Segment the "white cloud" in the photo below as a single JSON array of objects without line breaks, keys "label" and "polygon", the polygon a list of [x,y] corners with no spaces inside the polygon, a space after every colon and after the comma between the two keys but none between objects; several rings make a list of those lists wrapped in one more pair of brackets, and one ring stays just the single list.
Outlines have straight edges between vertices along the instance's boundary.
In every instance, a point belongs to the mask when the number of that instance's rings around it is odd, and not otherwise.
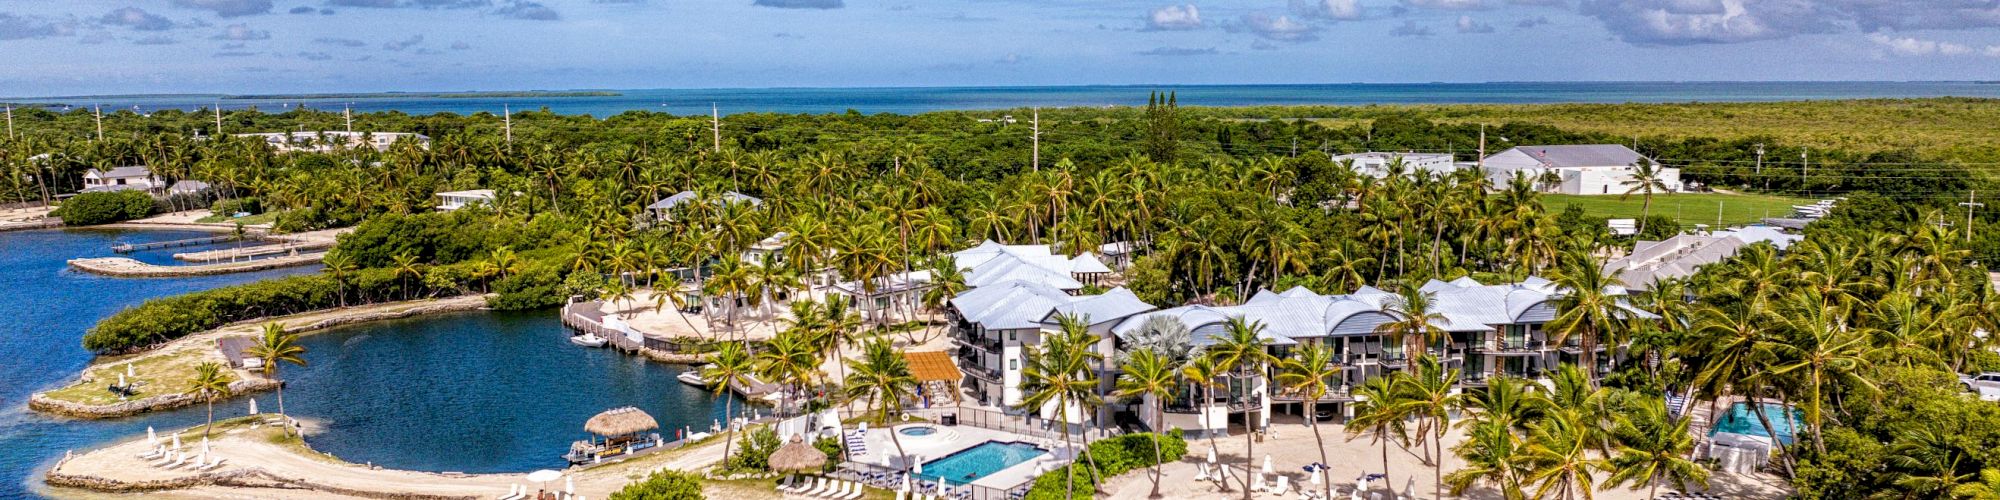
[{"label": "white cloud", "polygon": [[1147,19],[1146,30],[1189,30],[1201,28],[1203,24],[1198,8],[1192,4],[1185,5],[1169,5],[1152,10]]},{"label": "white cloud", "polygon": [[1247,32],[1266,39],[1291,42],[1302,42],[1318,40],[1319,27],[1297,21],[1288,16],[1280,15],[1275,17],[1264,14],[1251,14],[1245,16],[1238,22],[1224,27],[1231,32]]},{"label": "white cloud", "polygon": [[159,31],[173,28],[175,24],[166,18],[135,7],[125,7],[113,11],[100,18],[100,22],[109,25],[121,26],[140,31]]},{"label": "white cloud", "polygon": [[174,5],[186,8],[200,9],[212,11],[222,17],[233,17],[268,13],[272,8],[272,0],[174,0]]},{"label": "white cloud", "polygon": [[1579,7],[1581,13],[1599,19],[1619,38],[1630,43],[1645,45],[1684,45],[1714,43],[1733,43],[1789,37],[1796,34],[1838,31],[1842,27],[1831,20],[1825,7],[1810,0],[1583,0]]},{"label": "white cloud", "polygon": [[[1974,51],[1971,47],[1961,44],[1944,41],[1925,40],[1912,37],[1893,37],[1877,33],[1868,36],[1869,40],[1881,46],[1898,55],[1907,56],[1924,56],[1937,55],[1952,56],[1969,54]],[[1993,47],[1989,47],[1987,52],[1992,52]]]},{"label": "white cloud", "polygon": [[1430,27],[1420,26],[1413,20],[1406,20],[1403,24],[1391,30],[1390,34],[1393,36],[1406,37],[1427,37],[1431,36],[1435,33]]},{"label": "white cloud", "polygon": [[1983,55],[1990,57],[2000,57],[2000,45],[1991,45],[1986,47],[1981,51]]},{"label": "white cloud", "polygon": [[1356,0],[1290,0],[1290,9],[1302,17],[1323,19],[1346,20],[1353,20],[1362,18],[1362,11]]},{"label": "white cloud", "polygon": [[269,31],[252,29],[244,24],[233,24],[225,27],[225,31],[213,37],[214,39],[235,41],[264,40],[271,38]]},{"label": "white cloud", "polygon": [[1402,0],[1402,4],[1410,7],[1446,10],[1469,10],[1484,9],[1489,7],[1487,0]]},{"label": "white cloud", "polygon": [[1461,15],[1456,22],[1455,25],[1457,32],[1467,34],[1493,33],[1495,30],[1493,26],[1489,24],[1477,21],[1466,15]]}]

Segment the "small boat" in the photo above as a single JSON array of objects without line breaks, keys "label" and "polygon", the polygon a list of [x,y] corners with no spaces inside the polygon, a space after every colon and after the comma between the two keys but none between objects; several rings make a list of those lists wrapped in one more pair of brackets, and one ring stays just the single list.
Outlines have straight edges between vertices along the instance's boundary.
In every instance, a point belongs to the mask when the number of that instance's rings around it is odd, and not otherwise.
[{"label": "small boat", "polygon": [[681,373],[675,377],[680,381],[687,384],[700,387],[707,387],[708,384],[701,374],[698,367]]},{"label": "small boat", "polygon": [[607,342],[607,340],[590,333],[587,333],[570,337],[570,342],[576,345],[586,347],[603,347]]}]

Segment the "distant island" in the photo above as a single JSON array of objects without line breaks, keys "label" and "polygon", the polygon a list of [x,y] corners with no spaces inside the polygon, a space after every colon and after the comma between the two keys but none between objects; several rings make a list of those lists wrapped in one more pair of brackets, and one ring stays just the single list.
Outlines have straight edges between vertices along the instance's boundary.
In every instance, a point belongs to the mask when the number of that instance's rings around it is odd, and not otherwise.
[{"label": "distant island", "polygon": [[552,97],[611,97],[622,96],[620,92],[604,91],[491,91],[489,92],[388,92],[364,93],[270,94],[226,95],[219,97],[226,100],[279,100],[302,99],[351,99],[388,98],[506,98],[529,97],[543,98]]}]

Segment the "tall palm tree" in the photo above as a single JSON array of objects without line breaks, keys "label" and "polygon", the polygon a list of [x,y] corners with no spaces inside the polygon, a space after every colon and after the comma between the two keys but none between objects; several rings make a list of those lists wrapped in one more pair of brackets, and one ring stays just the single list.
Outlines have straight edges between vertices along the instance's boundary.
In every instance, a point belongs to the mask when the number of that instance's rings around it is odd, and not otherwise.
[{"label": "tall palm tree", "polygon": [[[1093,349],[1099,338],[1089,331],[1089,319],[1065,314],[1058,316],[1059,331],[1045,332],[1042,346],[1025,346],[1022,376],[1022,407],[1029,412],[1046,413],[1053,411],[1054,417],[1063,423],[1065,445],[1076,455],[1070,430],[1072,417],[1079,419],[1088,418],[1090,411],[1101,403],[1097,390],[1099,383],[1096,369],[1101,365],[1102,356]],[[1066,498],[1074,498],[1074,473],[1066,469]],[[1094,460],[1085,449],[1082,454],[1090,463],[1092,484],[1096,484]]]},{"label": "tall palm tree", "polygon": [[1488,483],[1500,492],[1504,500],[1524,500],[1526,496],[1520,481],[1530,472],[1521,440],[1505,423],[1485,420],[1467,420],[1471,425],[1465,441],[1454,447],[1454,452],[1466,462],[1466,466],[1444,476],[1444,481],[1452,486],[1450,492],[1454,495],[1462,495],[1473,486],[1481,482]]},{"label": "tall palm tree", "polygon": [[1404,362],[1409,372],[1414,374],[1418,366],[1413,360],[1426,352],[1427,347],[1443,339],[1446,333],[1435,324],[1443,320],[1443,313],[1432,310],[1437,296],[1414,286],[1405,285],[1399,289],[1398,295],[1384,304],[1384,309],[1396,319],[1377,326],[1377,332],[1385,334],[1402,345]]},{"label": "tall palm tree", "polygon": [[1842,314],[1839,308],[1829,305],[1816,291],[1808,289],[1789,296],[1783,304],[1783,314],[1776,317],[1780,330],[1787,332],[1785,341],[1771,343],[1771,350],[1779,361],[1767,368],[1772,375],[1794,374],[1802,380],[1805,389],[1804,412],[1813,436],[1815,448],[1821,453],[1825,452],[1822,424],[1826,385],[1835,381],[1862,392],[1876,392],[1876,387],[1867,375],[1873,370],[1868,359],[1874,356],[1865,336],[1845,326],[1839,318]]},{"label": "tall palm tree", "polygon": [[1648,487],[1648,498],[1655,498],[1658,484],[1665,481],[1684,491],[1692,484],[1706,486],[1710,471],[1688,459],[1696,446],[1688,415],[1673,418],[1661,400],[1645,399],[1618,416],[1611,433],[1617,445],[1608,465],[1612,472],[1602,488],[1607,489],[1629,482],[1634,490],[1642,486]]},{"label": "tall palm tree", "polygon": [[396,277],[402,285],[406,301],[414,298],[413,290],[408,283],[408,279],[412,277],[420,278],[422,274],[422,265],[415,256],[407,253],[400,253],[392,256],[394,264],[393,270]]},{"label": "tall palm tree", "polygon": [[1381,458],[1385,483],[1392,498],[1396,496],[1390,474],[1388,451],[1392,440],[1400,446],[1407,441],[1406,414],[1395,386],[1396,380],[1407,375],[1402,372],[1389,372],[1379,376],[1371,377],[1353,391],[1355,416],[1344,425],[1349,441],[1365,433],[1381,447]]},{"label": "tall palm tree", "polygon": [[809,337],[810,333],[796,330],[789,330],[780,333],[766,344],[766,349],[757,354],[757,374],[770,382],[779,383],[787,387],[783,400],[784,411],[793,411],[794,398],[817,378],[821,364],[821,358]]},{"label": "tall palm tree", "polygon": [[1179,375],[1173,360],[1151,349],[1133,351],[1124,359],[1114,396],[1121,398],[1144,398],[1149,396],[1153,398],[1153,421],[1155,435],[1152,440],[1155,458],[1153,470],[1153,488],[1148,498],[1161,498],[1159,487],[1162,477],[1162,466],[1164,459],[1161,455],[1159,440],[1167,436],[1164,421],[1164,408],[1171,404],[1179,386]]},{"label": "tall palm tree", "polygon": [[[261,361],[260,369],[265,376],[275,379],[280,363],[290,363],[303,368],[307,363],[302,357],[307,349],[295,343],[296,335],[286,332],[282,323],[270,322],[263,325],[262,334],[257,343],[246,350],[246,354]],[[281,381],[277,386],[278,413],[285,419],[286,432],[290,434],[291,426],[284,404],[284,385]]]},{"label": "tall palm tree", "polygon": [[211,361],[201,363],[195,367],[195,373],[189,381],[190,388],[187,392],[203,400],[207,405],[207,423],[204,427],[203,437],[207,439],[213,424],[213,403],[216,399],[227,396],[231,392],[229,379],[220,363]]},{"label": "tall palm tree", "polygon": [[1580,496],[1585,499],[1592,498],[1596,473],[1609,469],[1609,461],[1595,454],[1588,424],[1581,422],[1569,412],[1557,412],[1540,422],[1531,425],[1532,430],[1525,458],[1533,466],[1522,482],[1536,484],[1535,498],[1557,497],[1568,500]]},{"label": "tall palm tree", "polygon": [[[891,422],[892,413],[901,411],[903,402],[914,397],[919,384],[911,373],[907,360],[888,340],[878,337],[865,344],[860,358],[849,362],[852,369],[846,377],[844,387],[849,400],[867,398],[882,423]],[[895,432],[889,432],[900,456],[907,457]],[[911,465],[906,459],[903,467],[907,468]]]},{"label": "tall palm tree", "polygon": [[1425,447],[1425,459],[1433,460],[1434,478],[1434,494],[1441,499],[1443,495],[1442,463],[1443,459],[1443,440],[1450,423],[1450,413],[1461,405],[1462,396],[1454,391],[1460,375],[1459,369],[1447,369],[1433,356],[1421,355],[1413,361],[1418,368],[1414,375],[1398,379],[1395,388],[1399,393],[1399,405],[1403,407],[1401,413],[1418,417],[1420,421],[1417,436],[1417,445]]},{"label": "tall palm tree", "polygon": [[337,296],[340,307],[346,307],[346,296],[345,291],[349,275],[355,272],[357,268],[350,257],[338,252],[332,252],[327,255],[323,261],[326,272],[332,275],[337,287]]},{"label": "tall palm tree", "polygon": [[1650,213],[1650,204],[1654,195],[1671,191],[1664,178],[1665,169],[1649,159],[1642,157],[1633,165],[1630,179],[1622,182],[1625,186],[1630,186],[1620,198],[1624,199],[1634,194],[1640,194],[1642,198],[1642,214],[1637,229],[1638,234],[1644,234],[1647,220]]},{"label": "tall palm tree", "polygon": [[[1273,358],[1267,349],[1271,341],[1263,336],[1264,324],[1257,321],[1249,321],[1239,316],[1227,320],[1224,334],[1217,337],[1215,343],[1208,348],[1207,354],[1215,359],[1216,365],[1231,369],[1244,392],[1238,400],[1247,406],[1254,399],[1250,393],[1265,374],[1265,367]],[[1254,474],[1249,473],[1254,467],[1254,435],[1258,428],[1254,412],[1246,408],[1244,434],[1246,445],[1244,487],[1244,498],[1248,500],[1252,492],[1251,486]]]},{"label": "tall palm tree", "polygon": [[[1286,357],[1280,358],[1277,363],[1278,372],[1277,381],[1284,387],[1306,399],[1306,418],[1313,433],[1322,464],[1331,463],[1324,447],[1324,439],[1317,425],[1318,402],[1329,394],[1333,382],[1340,375],[1339,354],[1322,342],[1306,342]],[[1332,480],[1323,482],[1325,498],[1332,498]]]},{"label": "tall palm tree", "polygon": [[756,367],[744,343],[727,342],[718,345],[715,353],[708,358],[709,364],[702,368],[701,377],[708,384],[713,395],[725,401],[725,448],[722,463],[727,463],[733,446],[735,429],[733,404],[734,398],[727,396],[734,386],[746,385]]},{"label": "tall palm tree", "polygon": [[1555,299],[1559,313],[1547,324],[1552,342],[1559,344],[1565,343],[1571,338],[1578,338],[1579,361],[1593,382],[1599,374],[1596,361],[1598,345],[1608,337],[1621,333],[1628,317],[1609,288],[1618,283],[1618,269],[1607,274],[1596,259],[1584,253],[1569,253],[1562,260],[1552,280],[1561,290],[1559,297]]},{"label": "tall palm tree", "polygon": [[[1216,388],[1226,389],[1227,385],[1221,381],[1228,369],[1216,364],[1213,357],[1198,353],[1189,358],[1181,367],[1181,377],[1201,390],[1201,406],[1214,404]],[[1219,451],[1214,432],[1204,432],[1210,448],[1210,454]],[[1226,490],[1228,482],[1218,474],[1215,482]],[[1206,414],[1202,415],[1203,426],[1212,425],[1208,420]]]}]

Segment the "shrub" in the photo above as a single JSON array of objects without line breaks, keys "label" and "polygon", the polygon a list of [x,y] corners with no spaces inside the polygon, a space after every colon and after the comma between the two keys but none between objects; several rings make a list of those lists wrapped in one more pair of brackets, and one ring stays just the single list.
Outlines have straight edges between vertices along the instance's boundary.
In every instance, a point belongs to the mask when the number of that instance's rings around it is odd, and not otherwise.
[{"label": "shrub", "polygon": [[1088,445],[1086,451],[1098,469],[1094,475],[1089,469],[1090,461],[1080,459],[1062,468],[1039,477],[1025,496],[1025,500],[1055,500],[1064,498],[1068,480],[1064,474],[1073,475],[1076,491],[1087,492],[1093,490],[1095,481],[1155,465],[1154,440],[1158,440],[1160,448],[1159,457],[1166,461],[1178,460],[1187,453],[1187,444],[1181,429],[1174,429],[1163,436],[1155,433],[1135,433],[1097,440]]},{"label": "shrub", "polygon": [[210,210],[215,214],[228,216],[240,213],[259,214],[263,212],[259,198],[254,197],[245,197],[220,200],[213,203]]},{"label": "shrub", "polygon": [[744,434],[739,440],[733,453],[727,461],[725,469],[735,471],[765,471],[769,469],[769,457],[782,443],[774,430],[769,427],[762,427]]},{"label": "shrub", "polygon": [[609,500],[705,500],[700,478],[694,474],[673,470],[662,470],[651,475],[641,481],[630,484],[609,496]]},{"label": "shrub", "polygon": [[141,191],[84,192],[65,201],[52,213],[63,220],[65,224],[74,226],[106,224],[141,218],[151,214],[156,206],[151,196]]}]

